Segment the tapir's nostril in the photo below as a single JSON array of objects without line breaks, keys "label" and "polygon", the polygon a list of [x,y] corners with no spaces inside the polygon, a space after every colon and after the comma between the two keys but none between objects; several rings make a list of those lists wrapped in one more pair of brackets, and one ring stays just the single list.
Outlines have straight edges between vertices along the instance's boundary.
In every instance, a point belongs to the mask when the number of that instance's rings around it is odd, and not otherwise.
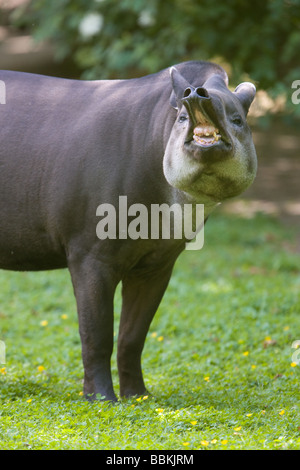
[{"label": "tapir's nostril", "polygon": [[201,87],[196,88],[196,89],[192,87],[187,87],[184,91],[183,95],[183,99],[186,99],[191,100],[195,98],[201,98],[208,99],[209,97],[208,91],[205,88]]},{"label": "tapir's nostril", "polygon": [[196,88],[196,92],[199,97],[204,98],[209,98],[209,95],[206,89],[201,87],[197,87],[199,88]]},{"label": "tapir's nostril", "polygon": [[191,94],[192,90],[190,87],[187,87],[184,92],[183,97],[186,98]]}]

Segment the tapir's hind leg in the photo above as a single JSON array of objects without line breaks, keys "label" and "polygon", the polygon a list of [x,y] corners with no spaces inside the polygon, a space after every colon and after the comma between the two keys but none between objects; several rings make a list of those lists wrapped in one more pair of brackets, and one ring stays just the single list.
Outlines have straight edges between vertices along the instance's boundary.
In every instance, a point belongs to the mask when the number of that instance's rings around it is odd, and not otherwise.
[{"label": "tapir's hind leg", "polygon": [[113,388],[111,373],[111,366],[110,361],[113,348],[113,299],[116,286],[118,282],[113,274],[106,266],[91,257],[87,256],[83,259],[69,262],[69,267],[72,279],[77,304],[79,321],[79,328],[82,345],[82,356],[84,368],[84,392],[87,397],[92,399],[100,395],[107,400],[117,401]]},{"label": "tapir's hind leg", "polygon": [[123,302],[118,341],[118,364],[120,384],[120,392],[121,396],[129,396],[146,394],[147,392],[144,384],[141,365],[141,356],[146,336],[151,322],[166,289],[172,272],[173,264],[172,265],[147,275],[132,274],[124,279],[122,288]]}]

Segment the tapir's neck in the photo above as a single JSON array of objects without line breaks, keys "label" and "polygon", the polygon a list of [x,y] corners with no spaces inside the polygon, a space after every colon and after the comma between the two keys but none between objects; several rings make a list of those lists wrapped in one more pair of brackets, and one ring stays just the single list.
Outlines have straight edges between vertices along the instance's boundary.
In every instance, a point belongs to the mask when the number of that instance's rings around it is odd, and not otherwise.
[{"label": "tapir's neck", "polygon": [[184,191],[179,190],[174,188],[169,190],[169,199],[171,202],[171,204],[178,203],[182,206],[185,204],[192,204],[194,207],[197,204],[204,204],[204,215],[206,219],[212,211],[221,203],[219,202],[215,202],[208,198],[204,195],[198,195],[198,197],[190,194]]}]

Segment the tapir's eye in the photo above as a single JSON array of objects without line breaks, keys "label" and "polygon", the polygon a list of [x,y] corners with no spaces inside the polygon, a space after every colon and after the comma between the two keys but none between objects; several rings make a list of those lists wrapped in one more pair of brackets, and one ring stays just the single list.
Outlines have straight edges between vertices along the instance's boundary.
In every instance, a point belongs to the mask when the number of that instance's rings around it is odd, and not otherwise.
[{"label": "tapir's eye", "polygon": [[178,119],[179,122],[182,123],[188,119],[188,118],[187,114],[181,114]]},{"label": "tapir's eye", "polygon": [[236,116],[233,116],[232,120],[231,120],[234,125],[241,127],[243,125],[243,121],[241,117],[238,115],[234,115]]}]

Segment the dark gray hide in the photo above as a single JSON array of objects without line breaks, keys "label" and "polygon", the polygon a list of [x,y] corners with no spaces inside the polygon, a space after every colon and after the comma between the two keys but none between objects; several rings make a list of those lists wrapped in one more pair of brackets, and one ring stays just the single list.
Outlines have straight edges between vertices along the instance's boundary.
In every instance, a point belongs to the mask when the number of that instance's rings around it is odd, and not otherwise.
[{"label": "dark gray hide", "polygon": [[96,208],[103,203],[111,203],[118,209],[119,195],[128,196],[128,206],[135,203],[145,204],[205,203],[205,218],[220,201],[238,195],[254,180],[256,169],[256,154],[245,116],[256,92],[253,84],[241,84],[234,93],[228,91],[225,71],[215,64],[200,62],[186,62],[152,75],[137,79],[108,81],[76,81],[8,71],[0,71],[0,79],[6,84],[6,104],[0,106],[0,211],[1,219],[0,242],[0,268],[12,270],[45,270],[69,267],[77,303],[84,369],[84,392],[89,397],[98,394],[115,401],[110,368],[110,361],[113,345],[113,299],[117,283],[122,282],[123,303],[118,342],[118,361],[121,396],[127,396],[146,393],[140,359],[149,326],[168,284],[175,261],[185,246],[185,240],[110,239],[100,240],[96,234]]}]

